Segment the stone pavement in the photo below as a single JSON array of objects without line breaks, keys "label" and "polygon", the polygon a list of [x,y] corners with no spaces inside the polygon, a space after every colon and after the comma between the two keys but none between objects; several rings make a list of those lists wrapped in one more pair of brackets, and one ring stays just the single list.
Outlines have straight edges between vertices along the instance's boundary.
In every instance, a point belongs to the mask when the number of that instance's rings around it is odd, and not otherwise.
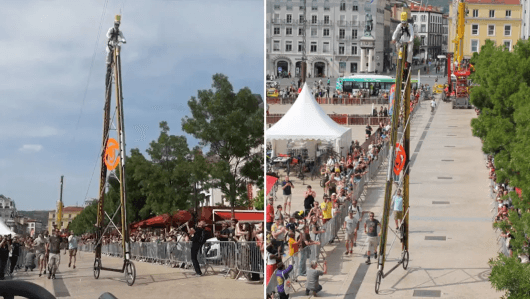
[{"label": "stone pavement", "polygon": [[[345,256],[343,233],[338,232],[342,242],[323,247],[328,256],[328,274],[320,278],[323,290],[318,297],[337,298],[405,298],[418,297],[463,298],[499,298],[502,294],[492,289],[488,279],[490,269],[487,263],[489,259],[497,255],[496,236],[492,228],[487,173],[479,139],[471,136],[470,120],[476,116],[474,110],[453,110],[450,104],[438,100],[438,108],[432,116],[427,102],[423,102],[412,124],[411,135],[412,166],[410,176],[410,235],[409,244],[410,260],[407,270],[399,267],[382,280],[379,296],[374,292],[377,264],[373,258],[371,266],[364,264],[365,259],[364,236],[361,229],[353,256]],[[373,211],[379,221],[382,215],[386,174],[386,162],[374,181],[369,184],[361,205],[363,209]],[[394,235],[389,232],[385,273],[395,265],[400,254],[400,244],[398,239],[390,251]],[[300,210],[303,206],[302,194],[305,188],[300,181],[296,179],[292,206]],[[323,189],[318,187],[318,181],[305,181],[317,190],[317,198],[321,201]],[[302,289],[290,296],[294,298],[307,298]],[[425,240],[434,237],[443,240]],[[300,281],[305,287],[305,280],[301,277]]]},{"label": "stone pavement", "polygon": [[[38,278],[38,270],[25,272],[21,271],[17,272],[14,279],[32,282],[44,287],[58,298],[65,297],[71,298],[94,299],[99,298],[104,292],[109,292],[118,298],[187,298],[263,298],[263,284],[258,282],[238,281],[215,274],[210,273],[202,277],[192,277],[195,271],[168,267],[161,265],[134,261],[137,274],[136,281],[133,286],[127,286],[123,273],[119,273],[101,270],[99,279],[94,279],[93,272],[94,254],[87,252],[78,252],[77,267],[73,269],[68,267],[68,256],[61,253],[61,263],[55,280],[49,280],[44,276]],[[103,266],[113,268],[121,269],[123,259],[104,256],[102,258]]]}]

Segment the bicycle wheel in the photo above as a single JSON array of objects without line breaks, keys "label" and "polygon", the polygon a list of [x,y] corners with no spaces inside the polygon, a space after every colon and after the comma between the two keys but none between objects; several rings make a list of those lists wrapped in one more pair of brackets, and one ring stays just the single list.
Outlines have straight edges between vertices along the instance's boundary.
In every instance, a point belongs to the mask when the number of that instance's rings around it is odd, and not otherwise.
[{"label": "bicycle wheel", "polygon": [[136,276],[136,272],[134,264],[132,261],[128,261],[126,262],[125,273],[125,278],[127,282],[128,285],[131,286],[134,284]]},{"label": "bicycle wheel", "polygon": [[101,268],[101,262],[99,258],[96,258],[94,262],[93,272],[94,274],[95,279],[98,279],[100,274]]},{"label": "bicycle wheel", "polygon": [[375,285],[375,293],[378,294],[379,292],[379,290],[382,278],[382,272],[380,269],[377,273]]},{"label": "bicycle wheel", "polygon": [[402,257],[402,265],[404,270],[406,270],[408,266],[409,260],[409,254],[407,250],[405,250],[404,252],[403,250]]}]

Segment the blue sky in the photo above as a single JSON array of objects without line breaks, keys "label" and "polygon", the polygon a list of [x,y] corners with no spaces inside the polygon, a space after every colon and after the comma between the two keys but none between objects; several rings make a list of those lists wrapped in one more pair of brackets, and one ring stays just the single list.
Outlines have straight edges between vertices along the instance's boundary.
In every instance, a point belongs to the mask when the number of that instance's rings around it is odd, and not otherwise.
[{"label": "blue sky", "polygon": [[[263,96],[263,56],[264,42],[263,0],[149,1],[93,1],[3,1],[0,13],[0,142],[0,193],[15,200],[18,210],[54,209],[59,196],[60,176],[64,175],[63,202],[67,205],[83,204],[85,198],[97,197],[99,170],[98,154],[101,140],[103,118],[106,32],[113,25],[114,15],[122,12],[122,30],[127,42],[122,48],[122,72],[127,149],[138,148],[147,156],[145,150],[150,142],[159,136],[159,121],[167,120],[172,134],[185,135],[181,129],[181,119],[190,113],[186,102],[200,90],[211,88],[214,73],[226,74],[236,90],[246,87]],[[191,137],[187,136],[190,147],[199,142]],[[95,57],[91,74],[90,70],[95,47]]]}]

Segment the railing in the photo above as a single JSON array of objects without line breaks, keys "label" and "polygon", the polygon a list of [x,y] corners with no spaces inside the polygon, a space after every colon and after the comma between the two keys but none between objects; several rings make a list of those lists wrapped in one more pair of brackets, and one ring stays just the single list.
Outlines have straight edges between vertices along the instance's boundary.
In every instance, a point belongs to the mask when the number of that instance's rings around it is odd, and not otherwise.
[{"label": "railing", "polygon": [[[371,115],[359,115],[337,114],[328,114],[334,121],[341,125],[365,125],[369,124],[372,126],[377,126],[381,122],[386,123],[390,117],[375,117]],[[266,124],[274,124],[278,122],[283,116],[283,114],[270,114],[266,116]]]},{"label": "railing", "polygon": [[[202,248],[198,256],[199,264],[206,267],[222,266],[226,269],[233,269],[239,273],[254,273],[264,275],[263,258],[257,242],[213,241],[215,242],[207,242]],[[133,259],[154,263],[171,264],[178,264],[187,267],[191,267],[191,250],[192,242],[146,242],[144,243],[131,243],[131,254]],[[122,248],[121,243],[117,244],[108,244],[102,245],[102,253],[106,255],[117,257],[122,257]],[[94,252],[94,244],[79,244],[79,251]]]}]

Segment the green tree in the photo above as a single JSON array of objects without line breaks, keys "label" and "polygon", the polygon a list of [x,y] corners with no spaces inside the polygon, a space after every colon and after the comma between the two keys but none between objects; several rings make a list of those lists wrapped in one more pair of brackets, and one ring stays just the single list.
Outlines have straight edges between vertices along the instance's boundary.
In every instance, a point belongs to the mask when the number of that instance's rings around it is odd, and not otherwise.
[{"label": "green tree", "polygon": [[419,37],[414,37],[413,44],[413,52],[414,54],[412,55],[417,55],[419,53],[421,45],[421,41]]},{"label": "green tree", "polygon": [[260,211],[264,210],[265,195],[265,191],[263,188],[259,190],[257,196],[253,199],[255,209]]},{"label": "green tree", "polygon": [[182,123],[183,130],[201,141],[201,145],[210,147],[209,155],[218,157],[219,161],[211,165],[211,183],[220,189],[230,201],[233,212],[237,199],[246,196],[246,183],[255,183],[263,180],[263,155],[262,148],[264,141],[263,108],[259,108],[259,100],[248,88],[244,88],[235,93],[232,86],[225,75],[217,74],[213,76],[213,90],[199,90],[197,98],[193,97],[187,102],[193,116],[183,118]]},{"label": "green tree", "polygon": [[527,240],[526,235],[530,234],[530,197],[530,147],[530,121],[528,117],[530,110],[530,46],[528,41],[519,41],[515,46],[513,52],[509,52],[502,46],[496,47],[492,41],[487,40],[485,45],[481,49],[480,54],[475,53],[471,61],[476,70],[471,76],[472,82],[479,84],[472,89],[470,97],[473,104],[481,110],[481,114],[471,122],[474,135],[480,137],[483,142],[483,151],[488,154],[494,154],[497,182],[508,182],[522,190],[522,198],[514,192],[509,195],[515,207],[522,213],[520,217],[516,211],[509,212],[509,222],[502,222],[495,225],[505,231],[509,229],[515,238],[510,241],[514,257],[500,256],[490,261],[492,272],[490,279],[493,286],[498,290],[505,290],[510,298],[528,298],[530,293],[529,272],[527,265],[521,265],[517,258],[519,254],[524,253],[528,254]]}]

